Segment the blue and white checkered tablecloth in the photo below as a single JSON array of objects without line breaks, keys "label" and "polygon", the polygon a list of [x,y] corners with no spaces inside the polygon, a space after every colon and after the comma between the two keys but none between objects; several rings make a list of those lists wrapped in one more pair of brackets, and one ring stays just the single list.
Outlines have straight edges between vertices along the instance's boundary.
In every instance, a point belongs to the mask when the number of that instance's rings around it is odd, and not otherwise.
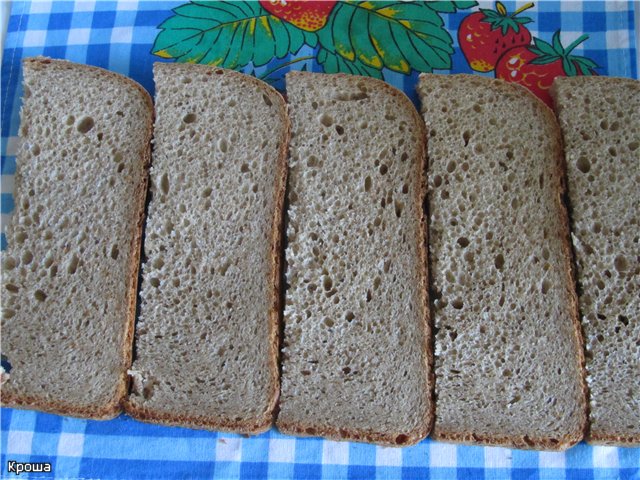
[{"label": "blue and white checkered tablecloth", "polygon": [[[35,412],[4,408],[0,410],[0,478],[128,479],[221,478],[263,479],[297,478],[320,479],[482,478],[545,479],[640,479],[640,448],[591,447],[583,443],[563,453],[537,452],[443,444],[428,439],[413,447],[398,449],[361,444],[284,436],[275,430],[250,438],[235,435],[143,424],[123,415],[113,421],[88,421]],[[164,60],[151,53],[161,23],[173,14],[171,10],[188,1],[41,1],[13,2],[3,54],[1,86],[2,96],[1,219],[3,233],[13,208],[13,180],[21,95],[20,61],[27,56],[44,55],[100,66],[131,77],[153,93],[152,63]],[[598,63],[598,74],[637,77],[633,2],[542,1],[525,13],[533,21],[527,25],[534,36],[550,42],[552,34],[560,28],[565,46],[586,32],[590,38],[574,51]],[[299,50],[261,66],[246,65],[244,71],[260,76],[275,69],[280,75],[290,67],[322,71],[322,66],[314,60],[319,48],[303,45]],[[479,7],[440,14],[453,40],[452,72],[472,72],[457,44],[456,31],[461,20]],[[384,70],[384,79],[405,91],[415,100],[414,87],[418,73],[405,74]],[[9,461],[51,463],[51,473],[14,474],[8,471]],[[282,77],[269,77],[276,87],[283,88]],[[524,3],[503,2],[510,12]],[[2,249],[6,248],[6,236],[2,233]],[[304,62],[294,62],[301,57],[311,58]]]}]

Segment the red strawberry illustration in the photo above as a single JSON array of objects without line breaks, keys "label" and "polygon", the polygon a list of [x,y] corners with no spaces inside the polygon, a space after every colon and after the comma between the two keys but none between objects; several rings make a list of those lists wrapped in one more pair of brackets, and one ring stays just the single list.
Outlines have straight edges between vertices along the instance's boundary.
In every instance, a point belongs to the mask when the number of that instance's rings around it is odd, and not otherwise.
[{"label": "red strawberry illustration", "polygon": [[495,10],[483,9],[468,16],[461,22],[458,31],[458,40],[465,58],[473,70],[484,72],[492,71],[501,55],[508,50],[517,46],[528,45],[531,41],[531,34],[524,24],[531,22],[531,18],[525,17],[517,17],[518,14],[532,7],[534,3],[528,3],[509,15],[503,4],[497,0]]},{"label": "red strawberry illustration", "polygon": [[510,82],[515,82],[527,87],[544,102],[551,107],[552,103],[549,91],[554,79],[559,76],[598,75],[595,69],[599,66],[589,58],[571,55],[572,50],[589,37],[584,34],[566,48],[563,47],[560,41],[560,30],[553,35],[552,45],[535,37],[533,46],[521,46],[510,50],[501,57],[496,67],[496,77]]},{"label": "red strawberry illustration", "polygon": [[337,1],[292,0],[260,0],[260,5],[270,13],[283,20],[291,23],[301,29],[312,32],[321,29],[326,23],[329,15]]}]

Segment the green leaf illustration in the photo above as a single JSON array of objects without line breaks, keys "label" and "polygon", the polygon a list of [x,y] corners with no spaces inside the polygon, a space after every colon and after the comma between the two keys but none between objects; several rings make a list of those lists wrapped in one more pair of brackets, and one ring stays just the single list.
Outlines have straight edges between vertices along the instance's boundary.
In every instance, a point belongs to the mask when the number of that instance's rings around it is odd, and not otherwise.
[{"label": "green leaf illustration", "polygon": [[358,60],[349,60],[324,48],[320,47],[318,51],[317,58],[318,63],[322,65],[325,73],[347,73],[355,75],[367,76],[382,79],[382,71],[366,65]]},{"label": "green leaf illustration", "polygon": [[282,58],[290,53],[295,53],[306,43],[312,46],[318,41],[315,33],[306,32],[272,15],[262,8],[257,1],[228,2],[224,1],[206,2],[194,2],[173,9],[174,15],[165,20],[159,27],[161,31],[157,36],[151,52],[163,58],[173,58],[180,62],[210,64],[232,69],[240,68],[251,62],[257,67],[269,62],[273,57]]},{"label": "green leaf illustration", "polygon": [[453,40],[445,28],[439,12],[454,11],[458,3],[465,7],[473,2],[436,2],[431,6],[431,2],[363,1],[339,2],[331,13],[326,26],[317,32],[320,45],[330,53],[335,54],[350,62],[359,61],[364,65],[379,70],[385,67],[391,70],[407,74],[413,69],[429,73],[434,69],[451,69],[451,60]]}]

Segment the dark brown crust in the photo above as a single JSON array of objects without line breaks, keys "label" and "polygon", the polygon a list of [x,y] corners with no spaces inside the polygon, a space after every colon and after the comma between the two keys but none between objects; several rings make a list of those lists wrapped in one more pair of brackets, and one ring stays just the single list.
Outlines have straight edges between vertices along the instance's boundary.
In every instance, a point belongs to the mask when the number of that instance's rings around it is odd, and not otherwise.
[{"label": "dark brown crust", "polygon": [[[639,81],[634,79],[618,77],[558,77],[553,82],[550,92],[553,101],[556,120],[559,123],[560,110],[557,99],[558,92],[557,90],[559,83],[573,84],[577,88],[579,84],[591,82],[604,82],[620,86],[626,86]],[[598,432],[594,433],[591,428],[589,419],[585,428],[585,439],[589,444],[598,445],[623,446],[627,447],[640,445],[640,434],[636,435],[626,435],[618,433],[604,433]],[[577,272],[577,261],[574,253],[572,256],[572,280],[576,286]],[[585,375],[585,392],[587,399],[589,399],[589,390],[586,381],[586,377],[588,373],[586,366],[586,360],[583,353],[582,359],[583,371]],[[563,179],[567,179],[566,160],[563,147],[562,163],[563,173]],[[567,222],[571,226],[569,214],[570,208],[569,199],[567,195],[566,200]],[[579,314],[577,316],[578,328],[583,334]],[[587,400],[587,418],[590,418],[589,402]],[[572,251],[570,239],[567,238],[568,248]],[[581,335],[582,344],[584,353],[584,336]],[[579,312],[578,301],[576,296],[576,307]],[[565,182],[565,193],[567,188]],[[560,126],[557,127],[561,130]]]},{"label": "dark brown crust", "polygon": [[234,71],[205,65],[187,64],[170,64],[157,62],[154,68],[167,68],[191,71],[198,69],[215,71],[235,78],[240,82],[245,82],[262,91],[279,107],[279,116],[284,125],[278,157],[277,172],[277,182],[274,193],[274,215],[272,221],[272,236],[270,244],[271,260],[271,271],[270,278],[274,289],[270,292],[271,304],[269,315],[269,341],[270,359],[269,370],[271,390],[268,406],[263,416],[250,420],[236,420],[219,417],[182,415],[148,409],[127,398],[124,402],[124,410],[133,417],[142,421],[175,426],[182,426],[249,434],[256,434],[268,430],[273,424],[275,411],[279,396],[279,361],[280,292],[281,286],[280,277],[283,212],[287,173],[287,155],[290,136],[290,124],[285,101],[277,91],[265,83],[253,77]]},{"label": "dark brown crust", "polygon": [[84,418],[99,419],[112,419],[121,412],[121,402],[127,391],[127,369],[130,365],[131,357],[131,341],[133,334],[135,318],[136,294],[140,248],[140,239],[142,232],[147,181],[147,173],[149,165],[153,122],[153,103],[147,91],[136,82],[131,79],[116,73],[97,67],[44,57],[33,57],[23,59],[23,68],[27,66],[34,70],[41,70],[52,64],[56,69],[83,71],[89,74],[98,75],[116,83],[120,83],[122,87],[137,90],[142,97],[149,110],[149,119],[146,125],[146,144],[142,146],[140,154],[143,160],[143,179],[135,191],[135,206],[139,211],[136,227],[131,240],[131,255],[129,271],[129,282],[126,301],[128,306],[126,323],[122,349],[122,371],[118,380],[113,398],[107,404],[85,407],[59,400],[52,400],[25,395],[21,396],[3,392],[1,402],[2,406],[36,410],[52,413]]},{"label": "dark brown crust", "polygon": [[[414,200],[416,210],[420,213],[417,243],[420,260],[416,264],[418,277],[420,281],[421,304],[424,312],[423,323],[423,333],[424,337],[423,354],[429,391],[425,394],[428,398],[427,408],[422,424],[418,429],[408,432],[381,432],[342,428],[338,429],[325,425],[308,425],[276,420],[276,426],[283,433],[305,436],[319,436],[336,440],[348,440],[373,443],[390,446],[406,446],[416,444],[427,436],[431,430],[434,422],[435,412],[433,398],[434,378],[430,337],[431,329],[428,292],[427,232],[423,208],[423,204],[426,194],[426,180],[425,176],[427,157],[426,153],[427,145],[426,128],[421,117],[408,97],[401,91],[382,81],[370,78],[343,74],[335,74],[331,76],[349,78],[359,82],[364,82],[370,85],[372,89],[383,89],[391,96],[396,98],[404,107],[403,111],[410,111],[413,118],[415,128],[420,134],[417,147],[418,157],[415,162],[416,177],[420,179]],[[309,72],[292,71],[287,74],[286,78],[317,75]]]},{"label": "dark brown crust", "polygon": [[432,435],[434,440],[472,445],[495,446],[500,446],[512,448],[531,450],[564,451],[579,442],[582,437],[578,438],[569,435],[558,439],[542,437],[531,437],[527,435],[522,436],[484,435],[467,432],[439,431],[437,422]]},{"label": "dark brown crust", "polygon": [[[566,172],[560,128],[552,110],[526,88],[520,85],[503,81],[499,79],[491,79],[465,74],[459,74],[454,77],[474,78],[474,80],[493,84],[493,88],[520,96],[524,102],[532,103],[546,119],[548,123],[552,124],[556,133],[556,144],[553,154],[555,158],[555,173],[559,179],[559,189],[555,199],[561,222],[561,229],[557,234],[561,242],[563,255],[565,259],[565,270],[567,282],[567,292],[569,296],[569,306],[574,335],[574,339],[577,350],[575,359],[582,374],[580,379],[582,394],[580,401],[580,409],[581,413],[580,427],[577,431],[568,433],[561,438],[499,435],[482,435],[471,432],[461,432],[441,430],[436,420],[432,436],[437,440],[478,445],[491,445],[527,449],[564,450],[580,442],[586,434],[588,405],[587,401],[588,391],[585,375],[585,363],[582,332],[578,314],[578,306],[572,262],[571,245],[569,239],[570,233],[568,215],[563,200],[566,189]],[[420,74],[420,82],[429,77],[425,74]]]},{"label": "dark brown crust", "polygon": [[589,435],[586,439],[587,443],[594,445],[603,445],[623,447],[636,447],[640,446],[640,436],[609,434],[605,434],[589,432]]}]

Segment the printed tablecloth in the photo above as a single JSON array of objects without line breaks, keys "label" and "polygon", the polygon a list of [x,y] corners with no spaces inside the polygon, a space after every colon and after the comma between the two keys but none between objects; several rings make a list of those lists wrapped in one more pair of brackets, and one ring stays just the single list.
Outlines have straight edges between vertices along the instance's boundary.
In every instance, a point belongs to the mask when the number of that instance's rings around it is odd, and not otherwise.
[{"label": "printed tablecloth", "polygon": [[[240,69],[284,89],[283,74],[290,69],[364,74],[379,77],[404,90],[413,100],[418,71],[477,73],[525,83],[531,75],[543,76],[560,65],[565,74],[593,74],[637,77],[633,2],[535,2],[534,6],[515,1],[501,4],[466,2],[403,3],[395,2],[328,2],[312,10],[291,9],[291,2],[151,2],[125,0],[121,1],[13,2],[2,60],[2,99],[1,216],[3,233],[13,208],[13,180],[21,98],[21,60],[28,56],[45,55],[103,67],[134,78],[153,94],[152,65],[155,61],[193,61]],[[445,444],[427,439],[416,446],[400,449],[281,435],[275,430],[253,437],[142,424],[124,415],[112,421],[89,421],[5,408],[0,409],[0,478],[128,479],[219,478],[267,479],[292,478],[325,479],[476,478],[551,479],[640,479],[640,448],[592,447],[582,443],[564,453],[536,452]],[[518,34],[496,53],[488,45],[504,28],[504,10],[516,13]],[[494,22],[476,49],[467,44],[477,32],[479,8],[494,10],[484,14]],[[14,473],[9,470],[11,462],[42,462],[51,465],[51,472]],[[536,68],[517,63],[525,42],[534,45],[528,51],[539,58]],[[2,233],[2,249],[6,248],[6,236]]]}]

